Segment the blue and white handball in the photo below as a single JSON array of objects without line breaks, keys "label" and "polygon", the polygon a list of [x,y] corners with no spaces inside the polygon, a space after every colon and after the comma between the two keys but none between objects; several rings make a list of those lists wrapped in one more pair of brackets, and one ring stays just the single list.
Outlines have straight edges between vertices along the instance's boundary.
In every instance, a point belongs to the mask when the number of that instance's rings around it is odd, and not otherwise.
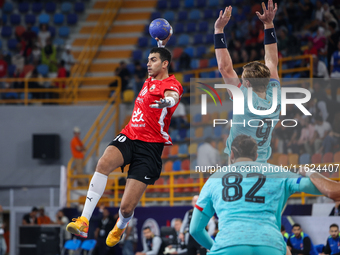
[{"label": "blue and white handball", "polygon": [[169,36],[171,28],[170,23],[166,20],[162,18],[159,18],[152,21],[149,26],[149,32],[151,36],[151,37],[156,38],[156,37],[161,40],[163,40],[167,38]]}]

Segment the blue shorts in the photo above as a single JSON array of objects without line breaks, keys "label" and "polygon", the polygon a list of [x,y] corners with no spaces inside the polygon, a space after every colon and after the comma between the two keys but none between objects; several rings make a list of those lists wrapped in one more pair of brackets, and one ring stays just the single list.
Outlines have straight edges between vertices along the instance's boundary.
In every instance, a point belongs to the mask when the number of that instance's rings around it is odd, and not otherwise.
[{"label": "blue shorts", "polygon": [[236,246],[230,246],[216,251],[210,252],[209,251],[208,255],[257,255],[285,255],[287,251],[282,251],[273,247],[267,246],[246,245],[238,245]]}]

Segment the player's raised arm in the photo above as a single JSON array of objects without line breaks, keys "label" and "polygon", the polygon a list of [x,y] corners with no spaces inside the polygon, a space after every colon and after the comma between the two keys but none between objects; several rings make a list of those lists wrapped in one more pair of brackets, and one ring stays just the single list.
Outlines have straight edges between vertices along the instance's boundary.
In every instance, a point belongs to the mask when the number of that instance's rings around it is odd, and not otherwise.
[{"label": "player's raised arm", "polygon": [[231,5],[230,7],[226,7],[224,12],[221,10],[218,18],[215,23],[214,29],[214,33],[215,51],[217,61],[219,70],[226,84],[229,84],[237,86],[240,82],[237,74],[233,68],[232,60],[228,51],[226,44],[226,39],[224,33],[224,28],[230,20],[232,9]]},{"label": "player's raised arm", "polygon": [[262,15],[258,12],[255,13],[262,22],[263,22],[264,26],[264,34],[265,56],[265,65],[269,68],[271,75],[270,77],[274,79],[279,79],[277,68],[278,66],[278,55],[277,40],[274,26],[273,22],[275,15],[277,11],[277,5],[275,2],[275,8],[272,0],[268,0],[268,10],[266,7],[264,2],[262,2],[263,13]]},{"label": "player's raised arm", "polygon": [[315,186],[322,194],[335,201],[340,201],[340,183],[329,179],[317,172],[313,172],[309,171],[305,167],[301,167],[299,171],[301,175],[309,177],[312,182]]}]

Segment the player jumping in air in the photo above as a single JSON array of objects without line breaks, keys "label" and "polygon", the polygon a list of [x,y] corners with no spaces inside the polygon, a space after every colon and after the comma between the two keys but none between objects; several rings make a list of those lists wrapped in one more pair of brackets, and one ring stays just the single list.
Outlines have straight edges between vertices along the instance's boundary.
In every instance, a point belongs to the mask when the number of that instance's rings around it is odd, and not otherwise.
[{"label": "player jumping in air", "polygon": [[89,221],[96,206],[105,189],[107,181],[108,175],[117,168],[130,164],[125,188],[119,211],[119,218],[113,229],[107,237],[106,244],[111,247],[118,243],[129,221],[132,217],[135,209],[148,185],[152,185],[159,178],[162,167],[162,163],[161,156],[164,145],[171,145],[172,141],[168,133],[171,117],[177,107],[183,92],[183,88],[173,75],[168,75],[168,70],[171,60],[171,53],[164,47],[170,36],[162,42],[163,47],[153,48],[149,53],[147,66],[149,77],[145,82],[138,96],[135,101],[132,117],[126,126],[115,138],[109,145],[100,159],[90,183],[85,204],[82,215],[68,224],[67,229],[70,233],[86,238],[89,225]]},{"label": "player jumping in air", "polygon": [[[266,162],[271,155],[271,149],[270,145],[272,132],[275,126],[278,121],[281,107],[281,94],[279,78],[277,70],[278,62],[278,53],[276,36],[273,21],[277,9],[277,5],[273,6],[273,0],[268,0],[268,10],[262,2],[263,14],[256,12],[259,19],[263,22],[264,26],[265,64],[254,61],[243,66],[242,81],[241,84],[237,74],[233,68],[232,61],[226,45],[226,39],[223,31],[231,17],[232,7],[230,6],[225,9],[224,14],[221,10],[219,17],[215,23],[215,51],[219,70],[226,84],[234,85],[241,89],[244,96],[244,104],[245,115],[239,115],[233,114],[232,123],[245,123],[245,127],[241,124],[236,124],[231,127],[230,134],[227,140],[225,152],[230,156],[232,142],[237,135],[244,134],[249,135],[255,139],[258,145],[258,162]],[[258,110],[267,110],[271,108],[273,103],[273,97],[277,95],[277,107],[273,113],[265,115],[258,115],[251,113],[248,107],[248,88],[253,88],[252,97],[253,107]],[[258,122],[252,121],[251,125],[260,127],[252,127],[248,125],[248,121],[254,119]],[[272,90],[276,88],[277,94]],[[231,97],[233,95],[228,91]]]},{"label": "player jumping in air", "polygon": [[[232,142],[230,159],[232,163],[229,171],[214,173],[203,186],[194,210],[190,227],[190,233],[201,245],[210,250],[210,255],[233,255],[237,254],[258,255],[281,255],[286,254],[286,245],[280,231],[281,221],[281,212],[289,196],[296,192],[304,192],[317,195],[323,194],[334,200],[340,201],[340,183],[330,180],[317,173],[312,173],[301,167],[300,173],[308,178],[302,177],[294,173],[285,172],[277,166],[265,163],[256,162],[258,148],[255,140],[249,136],[239,135]],[[207,224],[215,212],[219,219],[219,231],[214,242],[205,229]]]}]

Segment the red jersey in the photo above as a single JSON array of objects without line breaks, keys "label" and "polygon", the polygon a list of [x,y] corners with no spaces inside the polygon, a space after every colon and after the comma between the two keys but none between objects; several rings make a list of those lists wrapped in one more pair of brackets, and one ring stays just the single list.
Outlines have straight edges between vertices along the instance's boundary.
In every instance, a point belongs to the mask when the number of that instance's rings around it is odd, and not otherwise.
[{"label": "red jersey", "polygon": [[137,98],[136,98],[132,116],[129,122],[121,132],[126,135],[129,139],[155,143],[163,143],[166,145],[172,145],[171,139],[168,133],[171,117],[178,105],[178,102],[174,107],[160,109],[156,108],[152,108],[148,105],[154,104],[154,101],[163,98],[166,90],[171,90],[176,91],[181,98],[183,91],[181,84],[176,79],[174,75],[170,75],[169,77],[163,80],[152,80],[151,77],[146,80]]}]

